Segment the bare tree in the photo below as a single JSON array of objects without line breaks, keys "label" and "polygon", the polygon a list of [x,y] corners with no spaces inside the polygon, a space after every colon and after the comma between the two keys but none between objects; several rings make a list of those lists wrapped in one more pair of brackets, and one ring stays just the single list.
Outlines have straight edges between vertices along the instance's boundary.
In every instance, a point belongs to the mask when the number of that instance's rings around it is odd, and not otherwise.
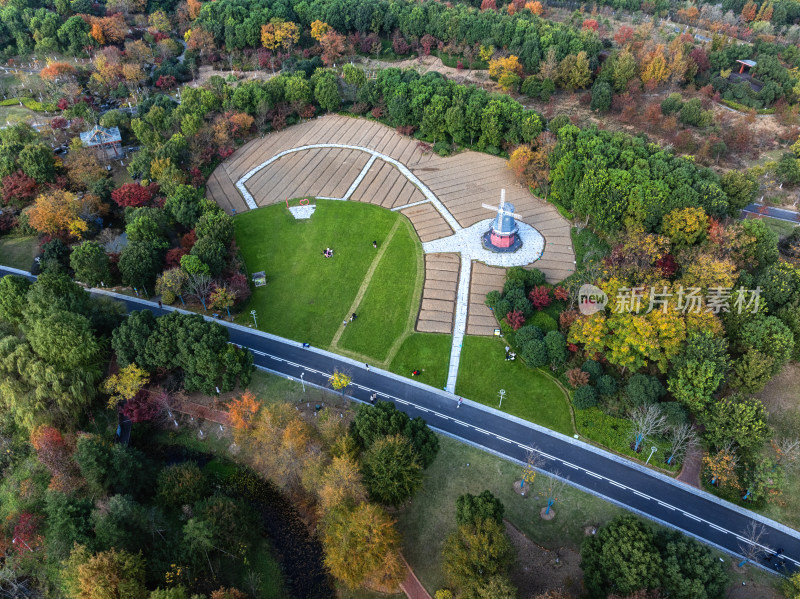
[{"label": "bare tree", "polygon": [[666,417],[662,415],[661,410],[658,406],[654,405],[642,406],[638,407],[631,412],[629,416],[633,424],[634,450],[638,452],[643,442],[648,438],[659,435],[664,432],[666,425]]},{"label": "bare tree", "polygon": [[197,273],[193,274],[189,274],[188,277],[187,288],[189,291],[188,295],[197,299],[201,302],[205,311],[206,307],[206,299],[210,294],[213,288],[213,280],[209,275],[202,273]]},{"label": "bare tree", "polygon": [[698,436],[689,423],[676,426],[670,428],[668,436],[670,440],[670,453],[666,463],[672,464],[673,460],[678,460],[682,459],[686,452],[697,444],[698,440]]},{"label": "bare tree", "polygon": [[544,465],[545,460],[534,444],[526,448],[526,462],[523,468],[522,477],[520,485],[520,490],[522,495],[526,494],[525,486],[527,482],[528,487],[532,488],[537,475],[538,470]]},{"label": "bare tree", "polygon": [[555,502],[563,499],[563,493],[567,485],[566,480],[561,478],[559,471],[554,471],[552,476],[545,475],[545,483],[539,494],[547,499],[547,506],[544,514],[549,514],[551,509]]},{"label": "bare tree", "polygon": [[762,544],[762,539],[767,532],[763,524],[751,520],[740,535],[739,548],[744,559],[737,565],[740,567],[744,566],[747,562],[756,560],[760,554],[764,553],[769,554],[773,552],[770,548]]},{"label": "bare tree", "polygon": [[776,454],[776,462],[786,470],[796,470],[800,464],[800,440],[796,438],[783,437],[772,444]]}]

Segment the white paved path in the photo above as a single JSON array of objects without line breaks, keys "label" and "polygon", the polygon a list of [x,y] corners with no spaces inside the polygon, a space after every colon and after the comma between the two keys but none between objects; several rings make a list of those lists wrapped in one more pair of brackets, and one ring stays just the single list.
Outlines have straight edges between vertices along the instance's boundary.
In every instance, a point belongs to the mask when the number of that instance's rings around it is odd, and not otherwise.
[{"label": "white paved path", "polygon": [[313,144],[285,150],[251,169],[236,182],[236,186],[243,196],[249,208],[254,209],[258,207],[252,195],[246,187],[247,181],[257,173],[282,157],[292,153],[321,148],[334,148],[364,151],[372,156],[342,198],[321,198],[346,201],[356,189],[376,160],[380,159],[394,166],[414,185],[420,190],[426,199],[421,202],[395,207],[393,211],[424,203],[431,203],[447,222],[455,233],[447,237],[423,243],[423,252],[428,253],[460,253],[461,264],[454,319],[452,347],[445,390],[454,394],[457,379],[464,336],[466,332],[472,262],[479,261],[491,266],[524,266],[540,258],[544,248],[544,239],[538,231],[529,225],[518,221],[520,236],[523,242],[522,248],[515,253],[497,253],[486,250],[481,243],[481,236],[489,230],[492,219],[483,220],[465,229],[458,222],[436,195],[403,164],[388,156],[366,147],[338,144]]}]

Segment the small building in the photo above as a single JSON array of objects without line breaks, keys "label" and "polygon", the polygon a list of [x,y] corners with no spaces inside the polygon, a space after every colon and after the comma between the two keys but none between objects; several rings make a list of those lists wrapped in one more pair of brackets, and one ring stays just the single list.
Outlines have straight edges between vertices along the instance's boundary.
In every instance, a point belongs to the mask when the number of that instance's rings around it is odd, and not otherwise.
[{"label": "small building", "polygon": [[750,60],[737,60],[736,62],[741,64],[740,71],[739,69],[739,74],[744,74],[746,68],[749,72],[758,62]]},{"label": "small building", "polygon": [[113,127],[107,128],[96,125],[93,128],[80,134],[81,141],[85,147],[94,148],[101,158],[112,159],[120,158],[122,156],[121,145],[121,135],[118,127]]}]

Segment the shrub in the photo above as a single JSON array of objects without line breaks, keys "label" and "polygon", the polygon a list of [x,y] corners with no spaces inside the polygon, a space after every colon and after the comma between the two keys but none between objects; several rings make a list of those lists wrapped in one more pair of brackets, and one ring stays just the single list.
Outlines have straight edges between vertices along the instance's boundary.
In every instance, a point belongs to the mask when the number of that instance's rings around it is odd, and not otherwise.
[{"label": "shrub", "polygon": [[564,336],[559,331],[550,331],[545,335],[544,342],[546,346],[549,360],[554,365],[559,366],[566,362],[567,357],[566,340]]},{"label": "shrub", "polygon": [[544,332],[536,326],[530,325],[525,325],[516,331],[515,340],[519,346],[523,346],[533,340],[544,340]]},{"label": "shrub", "polygon": [[575,408],[582,410],[591,408],[597,405],[597,393],[595,388],[589,385],[584,385],[576,389],[574,393],[573,392],[572,402]]},{"label": "shrub", "polygon": [[524,315],[522,311],[518,310],[514,310],[507,313],[506,316],[506,320],[510,327],[515,331],[522,327],[525,321]]},{"label": "shrub", "polygon": [[567,371],[566,374],[567,380],[570,386],[574,389],[576,389],[589,383],[590,378],[588,374],[582,370],[578,368],[574,368]]},{"label": "shrub", "polygon": [[549,121],[548,126],[548,130],[552,132],[552,133],[556,133],[563,127],[570,124],[571,122],[568,116],[563,114],[555,117]]},{"label": "shrub", "polygon": [[478,520],[491,519],[502,525],[504,513],[504,506],[501,501],[497,498],[488,490],[485,490],[478,495],[466,494],[459,496],[456,502],[456,520],[459,525],[472,525]]},{"label": "shrub", "polygon": [[501,298],[501,293],[497,290],[491,290],[487,295],[485,301],[486,305],[491,308],[495,307],[497,303]]},{"label": "shrub", "polygon": [[163,304],[170,305],[174,303],[176,299],[175,294],[171,291],[167,290],[162,292],[161,296],[161,300]]},{"label": "shrub", "polygon": [[631,377],[626,387],[625,392],[630,402],[636,406],[651,404],[656,402],[667,391],[656,377],[637,373]]},{"label": "shrub", "polygon": [[519,348],[520,355],[530,368],[538,368],[546,365],[549,361],[547,347],[544,341],[533,339],[528,342],[524,345],[520,345]]},{"label": "shrub", "polygon": [[676,92],[671,94],[661,102],[661,110],[664,115],[667,116],[679,111],[683,105],[681,94]]},{"label": "shrub", "polygon": [[597,390],[600,395],[609,396],[614,394],[617,390],[617,384],[615,379],[611,375],[604,374],[598,378],[597,383]]},{"label": "shrub", "polygon": [[558,325],[554,318],[544,312],[537,312],[530,318],[529,324],[530,324],[539,328],[546,333],[552,331],[558,331]]},{"label": "shrub", "polygon": [[603,369],[601,365],[597,361],[593,360],[586,360],[580,368],[589,375],[592,384],[596,384],[598,380],[603,374]]},{"label": "shrub", "polygon": [[666,417],[667,426],[677,426],[689,423],[689,415],[683,405],[678,402],[667,402],[659,404],[661,414]]},{"label": "shrub", "polygon": [[552,302],[552,298],[550,294],[550,290],[548,287],[540,285],[533,288],[529,293],[528,297],[534,307],[538,310],[548,306]]}]

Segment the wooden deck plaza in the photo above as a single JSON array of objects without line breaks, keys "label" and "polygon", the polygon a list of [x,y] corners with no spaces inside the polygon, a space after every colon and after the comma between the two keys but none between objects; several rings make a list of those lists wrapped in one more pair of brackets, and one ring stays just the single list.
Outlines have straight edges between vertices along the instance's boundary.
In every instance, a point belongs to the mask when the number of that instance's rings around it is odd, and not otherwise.
[{"label": "wooden deck plaza", "polygon": [[[506,200],[513,203],[521,220],[537,229],[546,240],[542,257],[530,266],[543,270],[549,282],[555,283],[571,275],[575,266],[569,224],[553,206],[533,196],[516,181],[502,158],[469,151],[447,158],[422,153],[415,140],[373,121],[336,115],[327,115],[248,142],[214,170],[207,184],[207,196],[229,212],[248,210],[247,204],[235,184],[249,171],[285,150],[316,144],[339,144],[369,148],[400,162],[431,190],[463,228],[493,216],[481,203],[497,204],[501,188],[506,189]],[[400,211],[408,217],[423,242],[449,236],[454,232],[443,216],[425,197],[421,191],[393,165],[380,159],[374,160],[356,187],[352,188],[372,156],[360,150],[337,148],[313,148],[284,155],[254,174],[245,185],[258,206],[263,206],[303,196],[344,198],[354,201],[369,202]],[[428,254],[426,258],[426,275],[417,327],[420,331],[452,333],[460,262],[458,254]],[[470,285],[468,334],[491,335],[496,326],[493,315],[483,303],[487,291],[502,288],[505,270],[474,262]]]}]

